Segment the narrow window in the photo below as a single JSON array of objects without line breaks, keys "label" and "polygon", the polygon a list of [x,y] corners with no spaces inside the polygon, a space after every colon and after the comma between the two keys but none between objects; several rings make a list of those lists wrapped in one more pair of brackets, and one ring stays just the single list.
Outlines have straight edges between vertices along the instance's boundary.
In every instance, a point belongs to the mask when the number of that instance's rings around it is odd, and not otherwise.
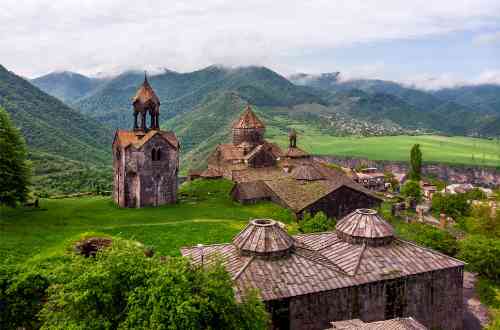
[{"label": "narrow window", "polygon": [[152,161],[156,161],[156,150],[157,149],[153,148],[152,147],[151,154]]},{"label": "narrow window", "polygon": [[155,160],[159,160],[157,161],[161,160],[161,155],[162,157],[161,153],[161,149],[159,147],[157,150],[157,159]]}]

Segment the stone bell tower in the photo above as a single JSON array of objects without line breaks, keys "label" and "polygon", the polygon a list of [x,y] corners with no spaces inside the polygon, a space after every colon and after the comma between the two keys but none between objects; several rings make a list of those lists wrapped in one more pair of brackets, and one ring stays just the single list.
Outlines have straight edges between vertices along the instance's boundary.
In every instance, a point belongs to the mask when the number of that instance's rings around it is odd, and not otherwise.
[{"label": "stone bell tower", "polygon": [[[132,100],[133,110],[133,130],[117,130],[112,144],[114,182],[113,197],[115,202],[121,207],[132,207],[157,206],[176,202],[178,172],[179,168],[179,157],[180,145],[174,132],[161,130],[159,123],[160,101],[150,84],[145,75],[144,81]],[[149,114],[149,126],[147,121]]]}]

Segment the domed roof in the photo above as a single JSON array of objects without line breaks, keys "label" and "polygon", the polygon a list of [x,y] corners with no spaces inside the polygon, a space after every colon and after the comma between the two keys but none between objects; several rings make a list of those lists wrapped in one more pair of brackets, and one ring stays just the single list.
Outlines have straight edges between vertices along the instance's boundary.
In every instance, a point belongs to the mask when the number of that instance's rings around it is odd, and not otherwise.
[{"label": "domed roof", "polygon": [[298,166],[292,170],[291,175],[294,179],[299,180],[313,181],[320,180],[324,179],[323,175],[313,166],[308,164],[304,164]]},{"label": "domed roof", "polygon": [[236,236],[233,239],[233,243],[239,250],[241,254],[246,255],[269,257],[277,257],[287,255],[293,247],[294,243],[294,239],[279,225],[279,223],[271,219],[254,219]]},{"label": "domed roof", "polygon": [[234,123],[233,128],[234,129],[248,129],[265,128],[265,125],[263,123],[255,114],[251,109],[249,105],[247,105],[247,107],[243,113],[240,117],[238,121]]},{"label": "domed roof", "polygon": [[141,85],[133,99],[133,103],[139,102],[143,104],[143,105],[147,103],[149,101],[154,102],[152,103],[156,105],[160,105],[159,99],[151,86],[148,81],[146,76],[145,75],[143,84]]},{"label": "domed roof", "polygon": [[337,236],[343,240],[355,244],[360,244],[365,243],[372,246],[384,245],[391,242],[394,237],[394,230],[392,226],[380,216],[376,210],[370,209],[357,209],[346,216],[337,223],[336,228]]}]

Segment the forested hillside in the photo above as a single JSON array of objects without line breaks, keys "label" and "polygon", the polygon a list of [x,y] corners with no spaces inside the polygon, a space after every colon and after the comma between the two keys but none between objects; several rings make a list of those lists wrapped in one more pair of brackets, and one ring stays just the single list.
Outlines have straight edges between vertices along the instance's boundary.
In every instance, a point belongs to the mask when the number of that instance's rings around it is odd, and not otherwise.
[{"label": "forested hillside", "polygon": [[[91,172],[110,163],[110,144],[113,137],[113,132],[109,127],[102,125],[95,120],[84,116],[80,112],[69,107],[57,99],[43,92],[24,79],[8,71],[0,65],[0,104],[10,115],[15,125],[20,129],[27,142],[31,158],[34,163],[35,175],[35,183],[42,189],[51,189],[60,185],[63,180],[69,185],[67,191],[71,191],[71,185],[79,180],[82,172]],[[84,179],[85,183],[76,183],[86,185],[93,185],[95,180]],[[68,184],[68,180],[74,182]]]},{"label": "forested hillside", "polygon": [[37,87],[48,94],[53,96],[63,101],[68,104],[73,102],[84,96],[89,94],[95,90],[99,86],[105,83],[108,79],[103,79],[91,78],[77,73],[66,71],[61,72],[55,72],[30,80]]}]

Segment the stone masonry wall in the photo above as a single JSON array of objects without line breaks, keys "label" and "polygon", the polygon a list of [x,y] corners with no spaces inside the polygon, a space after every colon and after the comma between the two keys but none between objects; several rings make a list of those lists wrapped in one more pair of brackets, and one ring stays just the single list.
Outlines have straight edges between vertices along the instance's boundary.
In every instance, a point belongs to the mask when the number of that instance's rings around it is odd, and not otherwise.
[{"label": "stone masonry wall", "polygon": [[455,330],[463,330],[463,311],[462,302],[463,268],[459,267],[410,276],[406,278],[394,279],[331,291],[290,298],[288,302],[290,329],[301,329],[308,330],[328,328],[330,322],[358,318],[368,322],[399,317],[413,317],[430,329]]},{"label": "stone masonry wall", "polygon": [[[500,186],[500,170],[495,167],[441,164],[433,163],[424,163],[422,169],[424,174],[430,174],[451,183],[470,183],[487,187],[495,187]],[[316,156],[316,158],[340,165],[344,167],[356,168],[360,166],[375,167],[383,171],[389,171],[401,173],[406,173],[408,170],[408,162],[384,161],[376,161],[360,158],[355,158],[332,156]]]}]

